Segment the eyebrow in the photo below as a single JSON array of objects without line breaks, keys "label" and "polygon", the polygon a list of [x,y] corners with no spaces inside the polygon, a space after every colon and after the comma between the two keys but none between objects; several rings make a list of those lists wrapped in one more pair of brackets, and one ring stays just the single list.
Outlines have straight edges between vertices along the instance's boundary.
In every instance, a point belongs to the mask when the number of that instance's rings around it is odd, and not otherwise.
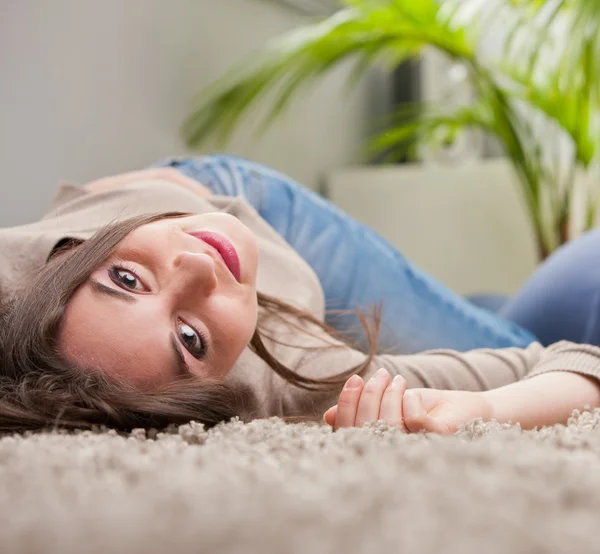
[{"label": "eyebrow", "polygon": [[90,279],[91,288],[94,292],[111,296],[126,301],[130,303],[136,303],[137,299],[133,296],[125,292],[105,285],[94,279]]},{"label": "eyebrow", "polygon": [[[94,279],[89,279],[92,289],[95,293],[107,295],[131,303],[136,303],[138,300],[133,296],[125,292],[108,286]],[[177,368],[177,373],[186,376],[192,375],[190,369],[187,363],[183,352],[175,335],[171,332],[170,339],[175,356],[175,364]]]}]

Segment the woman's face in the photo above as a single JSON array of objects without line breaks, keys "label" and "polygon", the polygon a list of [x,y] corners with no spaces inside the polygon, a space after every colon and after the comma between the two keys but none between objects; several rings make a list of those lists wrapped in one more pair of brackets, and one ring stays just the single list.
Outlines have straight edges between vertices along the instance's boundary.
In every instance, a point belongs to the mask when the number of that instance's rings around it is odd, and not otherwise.
[{"label": "woman's face", "polygon": [[251,339],[256,326],[257,316],[256,281],[258,250],[254,235],[235,217],[221,212],[161,220],[139,227],[121,241],[109,259],[94,270],[89,279],[78,289],[69,302],[63,318],[59,335],[59,347],[64,356],[79,366],[96,368],[110,376],[120,377],[139,387],[150,388],[165,384],[187,374],[205,378],[223,379]]}]

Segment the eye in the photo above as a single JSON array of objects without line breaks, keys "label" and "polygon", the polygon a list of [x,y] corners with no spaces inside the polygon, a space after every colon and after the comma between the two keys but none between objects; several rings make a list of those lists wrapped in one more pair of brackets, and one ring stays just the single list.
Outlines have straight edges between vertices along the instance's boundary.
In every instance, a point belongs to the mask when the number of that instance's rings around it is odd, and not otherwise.
[{"label": "eye", "polygon": [[205,356],[207,348],[206,346],[206,342],[202,334],[195,330],[194,328],[182,321],[178,321],[178,334],[181,341],[185,347],[195,358],[200,359]]},{"label": "eye", "polygon": [[147,292],[148,290],[143,284],[137,275],[132,271],[119,266],[112,266],[109,270],[109,275],[112,281],[123,288],[134,291],[141,292]]}]

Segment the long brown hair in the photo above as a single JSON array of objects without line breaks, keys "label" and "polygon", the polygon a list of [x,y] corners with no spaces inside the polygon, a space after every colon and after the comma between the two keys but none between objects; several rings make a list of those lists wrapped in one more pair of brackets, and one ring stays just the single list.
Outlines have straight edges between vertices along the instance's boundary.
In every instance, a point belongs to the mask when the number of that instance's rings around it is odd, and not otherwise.
[{"label": "long brown hair", "polygon": [[[227,385],[221,382],[188,378],[151,392],[139,391],[123,382],[107,378],[99,372],[83,371],[71,364],[60,355],[56,339],[62,315],[71,296],[87,279],[96,266],[108,258],[120,241],[139,226],[164,218],[184,216],[180,213],[137,216],[105,227],[87,241],[66,241],[59,256],[53,256],[37,274],[26,280],[26,285],[0,310],[0,432],[31,430],[56,426],[70,428],[87,428],[94,425],[103,425],[123,430],[130,430],[137,427],[160,428],[195,420],[209,427],[236,416],[249,421],[256,412],[256,400],[250,388],[241,384]],[[300,375],[277,360],[269,351],[261,335],[260,326],[261,316],[284,317],[289,324],[307,333],[324,330],[339,340],[336,333],[310,314],[274,298],[259,293],[259,324],[248,346],[282,378],[298,387],[313,391],[336,390],[353,373],[361,374],[369,367],[377,347],[377,324],[369,325],[366,317],[359,312],[359,318],[367,333],[370,349],[363,363],[323,380]]]}]

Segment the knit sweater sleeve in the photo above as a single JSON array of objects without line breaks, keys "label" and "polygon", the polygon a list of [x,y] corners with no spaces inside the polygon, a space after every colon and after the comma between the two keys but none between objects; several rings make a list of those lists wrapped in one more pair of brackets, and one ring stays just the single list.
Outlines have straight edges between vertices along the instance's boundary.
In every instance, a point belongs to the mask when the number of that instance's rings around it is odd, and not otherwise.
[{"label": "knit sweater sleeve", "polygon": [[[363,375],[366,380],[379,368],[386,368],[393,375],[399,374],[406,378],[409,388],[432,388],[450,390],[483,391],[496,388],[551,371],[568,371],[588,376],[600,381],[600,348],[563,341],[546,348],[538,343],[533,343],[526,348],[482,349],[462,353],[451,350],[433,350],[414,355],[385,355],[377,356]],[[364,360],[364,355],[354,350],[334,348],[330,350],[313,351],[302,356],[297,367],[299,373],[316,377],[328,375],[341,371]],[[336,402],[338,392],[328,396],[319,394],[312,397],[310,404],[315,411],[322,411]],[[296,403],[292,396],[288,397],[290,407]],[[302,390],[301,396],[307,392]],[[302,402],[304,410],[306,405]]]},{"label": "knit sweater sleeve", "polygon": [[402,374],[409,381],[409,386],[455,390],[485,391],[551,371],[569,371],[586,375],[600,380],[600,348],[563,341],[546,348],[536,342],[525,348],[483,349],[462,353],[450,350],[434,350],[411,356],[381,356],[375,360],[370,372],[374,371],[379,366],[388,368],[392,374]]}]

